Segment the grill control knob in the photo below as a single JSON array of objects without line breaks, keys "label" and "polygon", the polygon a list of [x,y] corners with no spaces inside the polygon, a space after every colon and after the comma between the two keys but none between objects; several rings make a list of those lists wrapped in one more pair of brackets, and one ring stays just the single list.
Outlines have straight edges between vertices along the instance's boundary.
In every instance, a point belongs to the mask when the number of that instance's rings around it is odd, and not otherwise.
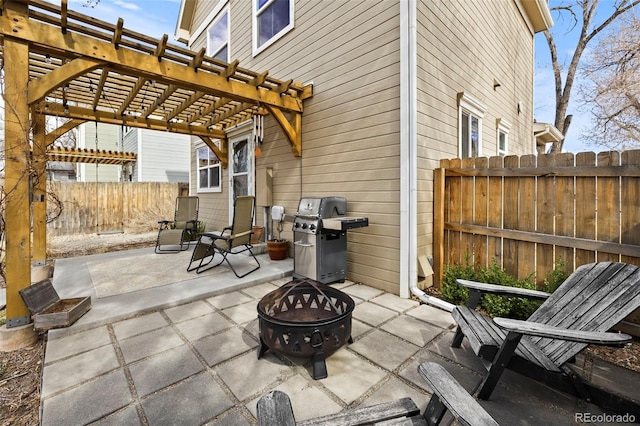
[{"label": "grill control knob", "polygon": [[298,228],[300,225],[301,224],[297,222],[295,223],[294,224],[294,228]]},{"label": "grill control knob", "polygon": [[315,224],[311,224],[309,228],[309,229],[313,231],[314,230],[316,229],[316,225]]},{"label": "grill control knob", "polygon": [[302,224],[302,229],[307,229],[308,225],[305,223]]}]

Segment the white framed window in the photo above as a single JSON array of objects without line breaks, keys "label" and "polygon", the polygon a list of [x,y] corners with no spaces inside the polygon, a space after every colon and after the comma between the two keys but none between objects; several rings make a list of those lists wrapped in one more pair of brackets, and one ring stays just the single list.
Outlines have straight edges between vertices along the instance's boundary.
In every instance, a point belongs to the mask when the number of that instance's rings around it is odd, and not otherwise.
[{"label": "white framed window", "polygon": [[466,93],[458,93],[459,125],[459,154],[460,158],[472,158],[482,156],[482,120],[487,109],[484,105]]},{"label": "white framed window", "polygon": [[253,0],[253,52],[254,56],[258,54],[283,36],[294,27],[294,0]]},{"label": "white framed window", "polygon": [[220,14],[208,29],[207,32],[207,55],[229,63],[229,10],[227,6]]},{"label": "white framed window", "polygon": [[497,134],[497,151],[498,155],[503,156],[508,155],[508,150],[509,132],[511,127],[510,123],[500,118],[496,120]]},{"label": "white framed window", "polygon": [[196,153],[198,166],[198,192],[221,192],[221,165],[215,153],[207,146],[198,147]]}]

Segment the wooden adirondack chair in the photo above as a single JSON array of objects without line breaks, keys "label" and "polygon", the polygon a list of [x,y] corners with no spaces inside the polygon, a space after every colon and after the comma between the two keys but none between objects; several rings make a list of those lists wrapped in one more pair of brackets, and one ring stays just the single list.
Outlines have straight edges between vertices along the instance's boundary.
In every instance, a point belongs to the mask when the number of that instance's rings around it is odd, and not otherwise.
[{"label": "wooden adirondack chair", "polygon": [[[505,368],[510,369],[593,403],[606,410],[640,415],[640,404],[618,396],[584,381],[567,365],[574,360],[576,355],[589,344],[608,345],[619,345],[630,341],[632,337],[625,334],[607,332],[640,306],[640,267],[623,263],[601,262],[579,266],[553,294],[468,281],[458,280],[459,284],[469,289],[469,302],[467,306],[455,307],[452,314],[458,325],[451,347],[459,347],[466,336],[473,351],[486,362],[488,372],[479,388],[478,398],[489,399]],[[547,300],[526,321],[498,318],[490,319],[474,310],[482,293],[500,294],[505,296],[530,297]]]}]

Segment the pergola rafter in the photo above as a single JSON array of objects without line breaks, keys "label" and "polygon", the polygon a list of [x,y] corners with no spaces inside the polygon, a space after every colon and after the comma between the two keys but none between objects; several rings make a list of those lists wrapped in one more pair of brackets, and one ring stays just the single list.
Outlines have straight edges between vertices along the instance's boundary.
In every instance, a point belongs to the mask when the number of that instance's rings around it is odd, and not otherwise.
[{"label": "pergola rafter", "polygon": [[[35,250],[31,253],[31,189],[26,178],[30,153],[45,152],[55,139],[80,123],[90,121],[167,131],[198,136],[216,153],[225,168],[228,162],[226,129],[249,119],[255,114],[272,113],[289,141],[294,155],[301,156],[301,118],[304,100],[313,96],[312,86],[270,77],[268,71],[256,72],[241,67],[238,61],[227,63],[208,56],[204,49],[196,52],[169,43],[166,34],[160,40],[126,29],[121,18],[115,25],[69,10],[65,0],[59,6],[39,0],[0,0],[0,55],[4,63],[5,93],[5,182],[11,193],[6,197],[7,275],[7,326],[12,327],[28,321],[28,313],[17,291],[29,285],[31,262],[44,261],[46,241],[43,216],[34,218],[33,241]],[[74,161],[91,161],[89,157],[94,154],[94,161],[123,161],[123,153],[112,158],[102,152],[55,152],[54,159],[70,158]],[[67,119],[63,125],[45,135],[44,116],[59,116]],[[44,215],[44,209],[33,205],[34,214]],[[35,173],[44,174],[44,167],[39,165]],[[28,136],[33,129],[33,142]]]}]

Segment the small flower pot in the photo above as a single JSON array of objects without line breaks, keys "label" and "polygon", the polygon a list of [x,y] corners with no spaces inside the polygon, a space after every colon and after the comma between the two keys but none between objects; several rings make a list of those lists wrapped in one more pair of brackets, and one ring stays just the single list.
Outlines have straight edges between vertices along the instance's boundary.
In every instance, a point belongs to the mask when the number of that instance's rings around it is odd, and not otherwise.
[{"label": "small flower pot", "polygon": [[250,243],[253,244],[258,244],[260,241],[264,232],[264,227],[262,226],[252,226],[252,231]]},{"label": "small flower pot", "polygon": [[274,239],[272,240],[268,240],[267,243],[268,254],[271,260],[282,260],[287,258],[288,246],[288,241],[283,239]]}]

